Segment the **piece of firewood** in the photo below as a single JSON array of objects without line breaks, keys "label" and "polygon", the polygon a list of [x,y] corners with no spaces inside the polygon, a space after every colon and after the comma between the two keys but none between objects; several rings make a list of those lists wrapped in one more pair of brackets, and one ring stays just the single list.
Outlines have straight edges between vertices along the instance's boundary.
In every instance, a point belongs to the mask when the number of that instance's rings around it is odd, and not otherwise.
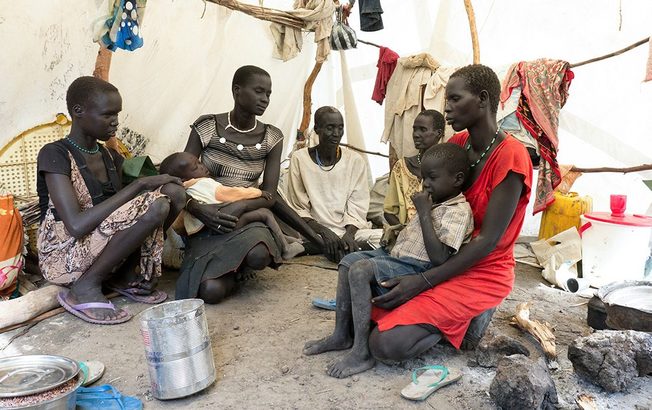
[{"label": "piece of firewood", "polygon": [[50,285],[30,292],[25,295],[15,299],[0,302],[0,329],[24,322],[59,306],[57,298],[57,294],[66,288],[56,285]]},{"label": "piece of firewood", "polygon": [[548,323],[543,323],[539,321],[530,319],[530,302],[523,302],[516,306],[516,314],[511,319],[510,324],[523,330],[535,337],[541,345],[547,358],[553,360],[557,358],[556,347],[556,339],[551,327]]},{"label": "piece of firewood", "polygon": [[598,407],[595,401],[595,397],[585,394],[580,394],[575,400],[575,401],[578,406],[580,410],[598,410]]}]

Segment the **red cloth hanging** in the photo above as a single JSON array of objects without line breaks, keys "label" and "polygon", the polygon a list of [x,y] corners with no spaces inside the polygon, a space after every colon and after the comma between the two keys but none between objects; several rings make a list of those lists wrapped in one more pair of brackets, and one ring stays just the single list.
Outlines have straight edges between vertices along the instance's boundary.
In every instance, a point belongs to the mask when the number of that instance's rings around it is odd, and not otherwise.
[{"label": "red cloth hanging", "polygon": [[379,58],[377,64],[378,71],[377,74],[374,89],[372,95],[372,100],[376,101],[377,103],[382,104],[386,93],[386,87],[396,67],[399,55],[390,49],[385,47],[380,47]]}]

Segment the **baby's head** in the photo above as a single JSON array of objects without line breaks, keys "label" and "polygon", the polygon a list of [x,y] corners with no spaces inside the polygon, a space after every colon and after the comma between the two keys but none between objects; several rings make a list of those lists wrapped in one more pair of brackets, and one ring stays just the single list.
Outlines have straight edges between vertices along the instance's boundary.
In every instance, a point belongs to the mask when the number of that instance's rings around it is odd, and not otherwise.
[{"label": "baby's head", "polygon": [[440,203],[456,196],[463,190],[465,181],[470,172],[470,164],[465,149],[457,144],[449,143],[441,143],[433,146],[426,151],[422,159],[421,166],[421,172],[423,179],[423,189],[429,193],[434,203]]},{"label": "baby's head", "polygon": [[172,176],[178,177],[185,181],[194,178],[199,178],[210,177],[210,173],[207,167],[200,162],[198,158],[191,154],[186,152],[179,152],[170,155],[163,160],[158,171],[162,174],[168,174]]}]

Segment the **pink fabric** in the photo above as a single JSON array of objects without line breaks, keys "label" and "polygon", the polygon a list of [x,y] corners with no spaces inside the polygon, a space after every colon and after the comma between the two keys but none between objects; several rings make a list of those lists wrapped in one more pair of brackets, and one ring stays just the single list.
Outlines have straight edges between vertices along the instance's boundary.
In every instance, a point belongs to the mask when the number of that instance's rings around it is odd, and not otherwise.
[{"label": "pink fabric", "polygon": [[380,104],[382,104],[386,94],[386,87],[396,67],[399,55],[390,49],[385,47],[380,47],[379,55],[379,59],[377,63],[378,72],[377,73],[374,89],[372,95],[372,99]]},{"label": "pink fabric", "polygon": [[500,98],[501,102],[507,101],[515,87],[521,87],[522,92],[517,111],[517,116],[521,122],[537,141],[542,159],[540,163],[534,207],[534,213],[544,210],[548,204],[554,201],[554,189],[561,181],[561,176],[556,157],[558,145],[558,122],[559,112],[567,100],[569,87],[574,75],[566,61],[546,59],[540,59],[530,62],[520,62],[511,66],[505,78]]}]

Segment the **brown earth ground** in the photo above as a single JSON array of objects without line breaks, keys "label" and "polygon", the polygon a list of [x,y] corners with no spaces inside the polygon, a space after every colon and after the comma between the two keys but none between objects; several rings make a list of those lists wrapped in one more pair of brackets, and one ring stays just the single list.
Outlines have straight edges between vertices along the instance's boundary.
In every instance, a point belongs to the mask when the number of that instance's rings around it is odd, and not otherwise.
[{"label": "brown earth ground", "polygon": [[[206,307],[218,380],[204,391],[186,398],[169,401],[157,401],[151,394],[138,317],[125,324],[114,326],[91,325],[65,313],[39,323],[7,345],[10,339],[26,329],[0,334],[0,356],[19,354],[59,354],[79,360],[100,360],[106,364],[106,372],[101,382],[112,384],[123,393],[140,398],[147,409],[236,409],[294,408],[299,409],[390,409],[405,408],[474,409],[495,408],[488,393],[494,370],[470,366],[474,353],[458,351],[446,344],[438,345],[419,358],[397,366],[379,364],[371,371],[343,380],[334,379],[325,374],[326,365],[341,356],[341,351],[310,357],[301,354],[305,341],[328,334],[334,326],[334,313],[311,307],[313,297],[334,297],[336,281],[334,266],[321,257],[302,257],[282,266],[278,270],[266,269],[244,285],[239,292],[221,305]],[[581,392],[594,396],[600,409],[652,409],[652,377],[637,378],[629,393],[607,394],[598,387],[578,378],[566,356],[568,343],[592,330],[586,325],[586,299],[551,288],[542,280],[538,269],[518,264],[515,289],[497,310],[489,331],[508,335],[523,341],[537,358],[541,355],[534,340],[508,324],[516,305],[523,301],[532,301],[531,318],[549,322],[555,327],[559,360],[557,369],[552,374],[557,387],[562,408],[575,408],[575,399]],[[462,380],[438,391],[423,403],[412,403],[400,397],[399,392],[410,380],[410,371],[427,364],[442,364],[459,368],[465,373]],[[113,301],[136,315],[149,306],[142,304],[129,303],[121,296]],[[164,276],[160,288],[172,294],[177,271],[168,271]]]}]

